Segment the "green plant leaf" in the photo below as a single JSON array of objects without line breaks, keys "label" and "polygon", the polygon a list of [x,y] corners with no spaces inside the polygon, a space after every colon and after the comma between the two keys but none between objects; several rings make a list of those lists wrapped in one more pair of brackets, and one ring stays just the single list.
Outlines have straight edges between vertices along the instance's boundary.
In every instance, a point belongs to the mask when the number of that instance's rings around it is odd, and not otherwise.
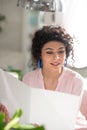
[{"label": "green plant leaf", "polygon": [[32,127],[31,129],[28,125],[27,129],[26,127],[15,128],[14,130],[45,130],[44,126]]},{"label": "green plant leaf", "polygon": [[16,110],[16,111],[12,117],[11,120],[17,117],[19,117],[19,119],[22,115],[23,114],[22,109],[20,109]]},{"label": "green plant leaf", "polygon": [[20,109],[16,111],[9,123],[5,126],[4,130],[8,130],[12,128],[18,123],[20,118],[22,114],[22,110]]},{"label": "green plant leaf", "polygon": [[2,27],[0,25],[0,32],[2,32]]},{"label": "green plant leaf", "polygon": [[5,114],[2,112],[0,112],[0,130],[4,130],[5,122]]},{"label": "green plant leaf", "polygon": [[0,123],[5,121],[5,114],[2,112],[0,112]]},{"label": "green plant leaf", "polygon": [[0,113],[0,130],[45,130],[44,127],[45,126],[38,126],[36,127],[32,124],[25,124],[21,125],[19,122],[20,118],[22,114],[22,110],[20,108],[19,111],[18,109],[12,117],[10,121],[6,124],[5,123],[5,114],[4,113]]},{"label": "green plant leaf", "polygon": [[6,19],[5,15],[0,14],[0,21],[2,21]]},{"label": "green plant leaf", "polygon": [[35,128],[35,126],[31,124],[26,124],[22,125],[18,123],[19,124],[16,124],[13,128],[15,129],[26,130],[30,129],[28,130]]},{"label": "green plant leaf", "polygon": [[[4,21],[6,19],[5,15],[0,14],[0,23]],[[0,34],[3,30],[1,24],[0,26]]]}]

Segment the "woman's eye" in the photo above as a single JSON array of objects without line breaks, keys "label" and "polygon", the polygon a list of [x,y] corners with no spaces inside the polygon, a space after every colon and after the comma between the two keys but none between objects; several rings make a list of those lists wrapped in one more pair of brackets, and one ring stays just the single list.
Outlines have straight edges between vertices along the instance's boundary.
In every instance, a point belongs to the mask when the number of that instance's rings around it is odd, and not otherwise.
[{"label": "woman's eye", "polygon": [[62,50],[57,53],[59,54],[65,53],[65,50]]},{"label": "woman's eye", "polygon": [[50,52],[45,52],[48,54],[53,54],[53,52],[49,51]]}]

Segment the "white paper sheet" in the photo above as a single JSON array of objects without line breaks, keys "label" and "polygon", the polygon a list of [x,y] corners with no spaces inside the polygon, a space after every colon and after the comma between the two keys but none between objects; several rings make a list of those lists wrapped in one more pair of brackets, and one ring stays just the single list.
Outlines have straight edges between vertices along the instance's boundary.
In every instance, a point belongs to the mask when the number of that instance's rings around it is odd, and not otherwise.
[{"label": "white paper sheet", "polygon": [[76,115],[77,117],[77,112],[79,108],[79,100],[80,98],[81,97],[68,94],[57,92],[40,89],[38,89],[32,88],[26,85],[17,79],[6,73],[1,70],[0,71],[0,102],[6,104],[11,116],[15,111],[16,109],[21,108],[22,108],[23,112],[23,117],[22,115],[21,122],[24,123],[36,123],[40,125],[44,125],[46,129],[47,130],[74,130]]}]

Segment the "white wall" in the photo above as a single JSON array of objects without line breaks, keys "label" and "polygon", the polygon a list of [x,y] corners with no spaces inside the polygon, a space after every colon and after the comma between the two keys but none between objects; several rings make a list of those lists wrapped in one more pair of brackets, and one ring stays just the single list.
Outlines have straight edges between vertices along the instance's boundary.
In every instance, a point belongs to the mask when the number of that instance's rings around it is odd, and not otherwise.
[{"label": "white wall", "polygon": [[9,66],[13,68],[14,69],[19,69],[23,71],[24,67],[24,57],[22,51],[23,50],[22,47],[22,24],[23,18],[22,13],[23,15],[23,9],[18,7],[17,6],[17,0],[0,0],[0,13],[6,16],[6,20],[0,25],[3,27],[3,31],[4,32],[0,33],[0,68],[7,69],[8,69]]},{"label": "white wall", "polygon": [[29,11],[25,11],[23,8],[19,7],[17,7],[17,0],[0,0],[0,13],[5,15],[6,16],[6,20],[3,24],[2,22],[3,31],[0,35],[0,68],[7,69],[8,69],[8,66],[10,66],[15,69],[21,69],[23,73],[32,69],[32,64],[30,54],[28,51],[31,45],[31,40],[29,34],[30,36],[38,25],[38,20],[36,24],[37,25],[32,25],[36,23],[35,22],[34,20],[32,24],[32,19],[36,17],[36,21],[38,17],[38,13],[36,12],[30,13]]},{"label": "white wall", "polygon": [[0,35],[0,48],[1,50],[5,49],[8,50],[6,49],[11,49],[13,51],[21,51],[22,49],[21,38],[22,34],[21,36],[22,32],[22,8],[17,7],[17,0],[0,0],[0,13],[5,15],[6,17],[6,21],[2,24],[3,30],[3,31]]}]

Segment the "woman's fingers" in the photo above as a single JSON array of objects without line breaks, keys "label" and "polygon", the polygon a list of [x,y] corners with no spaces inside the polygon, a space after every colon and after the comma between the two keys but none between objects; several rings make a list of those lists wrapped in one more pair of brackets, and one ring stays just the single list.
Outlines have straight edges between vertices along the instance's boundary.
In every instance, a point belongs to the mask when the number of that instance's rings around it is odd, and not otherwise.
[{"label": "woman's fingers", "polygon": [[3,112],[5,115],[5,119],[6,123],[9,122],[10,119],[8,111],[5,105],[4,105],[0,103],[0,112]]}]

